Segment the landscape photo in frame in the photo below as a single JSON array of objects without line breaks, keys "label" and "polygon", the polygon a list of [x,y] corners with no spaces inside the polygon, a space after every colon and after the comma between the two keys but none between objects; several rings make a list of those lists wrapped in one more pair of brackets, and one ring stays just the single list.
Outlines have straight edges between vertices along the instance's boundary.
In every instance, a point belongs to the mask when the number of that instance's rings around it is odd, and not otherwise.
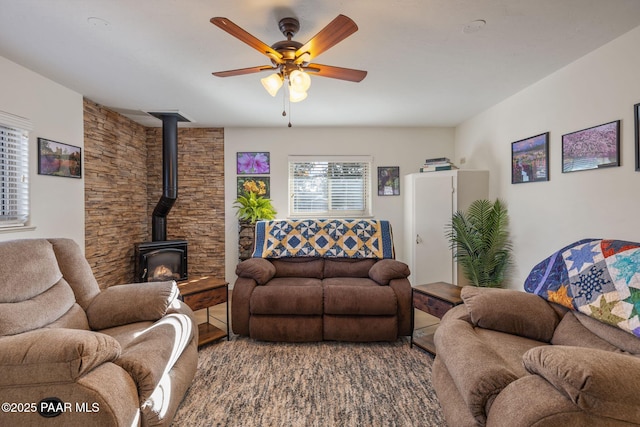
[{"label": "landscape photo in frame", "polygon": [[635,170],[640,172],[640,103],[634,105],[634,114],[635,136]]},{"label": "landscape photo in frame", "polygon": [[42,138],[38,138],[38,174],[65,177],[78,178],[82,178],[82,169],[81,148],[74,146]]},{"label": "landscape photo in frame", "polygon": [[541,134],[518,141],[512,143],[512,184],[541,181],[549,181],[549,132]]},{"label": "landscape photo in frame", "polygon": [[620,120],[611,122],[571,133],[562,136],[562,173],[619,166],[620,164]]}]

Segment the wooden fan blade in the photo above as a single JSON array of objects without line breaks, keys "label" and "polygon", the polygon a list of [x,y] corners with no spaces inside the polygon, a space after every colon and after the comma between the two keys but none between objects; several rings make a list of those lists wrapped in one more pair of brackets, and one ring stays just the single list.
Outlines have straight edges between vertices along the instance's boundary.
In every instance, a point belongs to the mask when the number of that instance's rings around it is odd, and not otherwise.
[{"label": "wooden fan blade", "polygon": [[358,28],[354,21],[344,15],[339,15],[317,34],[295,52],[296,59],[304,54],[308,53],[309,57],[308,61],[312,58],[316,57],[322,53],[346,38],[358,30]]},{"label": "wooden fan blade", "polygon": [[255,66],[257,67],[252,67],[240,69],[231,70],[216,72],[211,73],[215,76],[220,77],[228,77],[256,73],[263,71],[270,70],[277,70],[277,67],[267,66]]},{"label": "wooden fan blade", "polygon": [[355,82],[360,82],[366,77],[367,71],[331,66],[312,63],[302,69],[319,76],[344,80]]},{"label": "wooden fan blade", "polygon": [[210,22],[231,35],[279,63],[281,63],[282,55],[271,47],[255,37],[228,19],[223,17],[216,17],[211,18]]}]

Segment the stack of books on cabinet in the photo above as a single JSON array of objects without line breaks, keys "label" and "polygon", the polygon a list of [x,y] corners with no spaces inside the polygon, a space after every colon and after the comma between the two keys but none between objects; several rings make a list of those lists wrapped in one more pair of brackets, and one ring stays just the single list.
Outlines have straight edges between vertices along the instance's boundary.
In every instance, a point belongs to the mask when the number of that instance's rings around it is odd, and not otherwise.
[{"label": "stack of books on cabinet", "polygon": [[445,157],[436,158],[426,159],[424,163],[420,169],[420,172],[431,172],[456,169],[458,168],[447,158]]}]

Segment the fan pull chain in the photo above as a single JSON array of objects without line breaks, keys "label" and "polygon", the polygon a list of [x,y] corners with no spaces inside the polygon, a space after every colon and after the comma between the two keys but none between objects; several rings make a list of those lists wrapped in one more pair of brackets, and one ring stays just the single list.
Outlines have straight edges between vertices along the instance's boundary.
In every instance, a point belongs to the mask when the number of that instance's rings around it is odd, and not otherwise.
[{"label": "fan pull chain", "polygon": [[285,104],[287,90],[285,89],[284,88],[282,92],[283,96],[283,107],[282,116],[285,117],[287,116],[286,109],[286,102]]},{"label": "fan pull chain", "polygon": [[289,116],[288,127],[292,127],[291,120],[291,104],[290,97],[287,96],[289,92],[289,88],[287,83],[285,85],[282,92],[283,94],[283,107],[282,116],[285,117],[287,116],[286,106],[287,106],[286,102],[287,98],[289,99],[288,106],[289,112]]}]

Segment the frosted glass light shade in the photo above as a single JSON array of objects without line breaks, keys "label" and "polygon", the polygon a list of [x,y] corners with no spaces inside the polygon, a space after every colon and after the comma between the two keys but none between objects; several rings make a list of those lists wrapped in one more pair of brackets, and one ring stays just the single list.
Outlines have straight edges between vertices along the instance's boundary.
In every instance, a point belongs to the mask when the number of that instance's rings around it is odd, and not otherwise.
[{"label": "frosted glass light shade", "polygon": [[275,96],[283,84],[283,80],[280,74],[275,73],[261,79],[261,82],[263,86],[272,97],[276,97]]},{"label": "frosted glass light shade", "polygon": [[292,86],[289,91],[289,98],[290,102],[299,102],[307,98],[307,93],[306,91],[302,91],[302,92],[294,90]]},{"label": "frosted glass light shade", "polygon": [[294,90],[297,92],[305,92],[309,89],[311,82],[310,76],[308,74],[298,70],[293,70],[289,75],[289,79],[292,90]]}]

